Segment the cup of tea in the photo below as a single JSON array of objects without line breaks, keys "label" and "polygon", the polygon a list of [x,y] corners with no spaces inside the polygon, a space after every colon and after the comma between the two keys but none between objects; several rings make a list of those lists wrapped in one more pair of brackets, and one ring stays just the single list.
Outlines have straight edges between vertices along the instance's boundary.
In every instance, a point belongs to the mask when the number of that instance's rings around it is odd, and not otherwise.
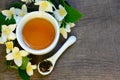
[{"label": "cup of tea", "polygon": [[37,55],[42,55],[48,53],[54,49],[58,42],[60,34],[60,30],[58,24],[58,23],[54,17],[49,14],[45,12],[39,11],[39,12],[37,11],[35,12],[33,12],[29,13],[22,18],[18,24],[16,30],[16,34],[18,42],[22,48],[32,54]]}]

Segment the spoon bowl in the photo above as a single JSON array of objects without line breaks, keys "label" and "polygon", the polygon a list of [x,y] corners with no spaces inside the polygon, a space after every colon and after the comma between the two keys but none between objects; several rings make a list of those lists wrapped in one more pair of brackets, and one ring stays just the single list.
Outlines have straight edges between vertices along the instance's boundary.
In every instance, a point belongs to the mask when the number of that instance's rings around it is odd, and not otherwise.
[{"label": "spoon bowl", "polygon": [[[41,62],[40,62],[38,66],[38,70],[40,74],[45,75],[47,75],[51,73],[54,67],[54,65],[51,61],[45,60]],[[46,65],[46,63],[47,63],[47,64]]]},{"label": "spoon bowl", "polygon": [[61,56],[64,51],[74,43],[76,42],[76,37],[74,36],[70,36],[68,39],[63,45],[56,53],[54,53],[56,54],[51,57],[47,59],[46,59],[38,64],[38,72],[42,75],[47,75],[51,73],[56,63],[56,62],[60,56]]}]

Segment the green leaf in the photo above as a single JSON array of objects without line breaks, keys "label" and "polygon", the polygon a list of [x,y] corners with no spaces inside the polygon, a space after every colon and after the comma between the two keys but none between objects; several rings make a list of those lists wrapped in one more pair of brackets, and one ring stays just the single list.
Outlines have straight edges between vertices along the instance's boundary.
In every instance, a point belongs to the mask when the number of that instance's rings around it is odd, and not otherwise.
[{"label": "green leaf", "polygon": [[6,19],[6,18],[1,12],[0,15],[0,29],[2,25],[6,25],[15,24],[16,22],[13,16],[12,17],[11,19]]},{"label": "green leaf", "polygon": [[14,46],[18,46],[18,42],[16,38],[13,42],[14,44]]},{"label": "green leaf", "polygon": [[59,4],[60,2],[64,7],[64,3],[65,4],[69,6],[71,6],[67,1],[63,0],[59,0]]},{"label": "green leaf", "polygon": [[59,4],[56,0],[50,0],[50,2],[54,4],[57,9],[59,5]]},{"label": "green leaf", "polygon": [[7,19],[3,24],[5,25],[16,24],[16,22],[13,16],[12,17],[11,19]]},{"label": "green leaf", "polygon": [[6,61],[6,68],[8,69],[12,69],[10,68],[14,69],[18,69],[18,66],[13,64],[13,61]]},{"label": "green leaf", "polygon": [[67,12],[68,12],[67,16],[65,18],[66,22],[76,22],[83,17],[83,14],[79,13],[79,11],[77,11],[77,10],[73,8],[68,6],[67,4],[65,7]]},{"label": "green leaf", "polygon": [[7,69],[9,69],[11,65],[11,61],[6,61],[6,65]]},{"label": "green leaf", "polygon": [[23,57],[22,60],[22,67],[21,65],[20,69],[25,70],[28,63],[30,59],[27,57]]},{"label": "green leaf", "polygon": [[0,14],[0,27],[5,21],[6,17],[1,13]]},{"label": "green leaf", "polygon": [[9,67],[13,69],[18,69],[18,66],[16,65],[12,66]]},{"label": "green leaf", "polygon": [[67,12],[67,16],[65,17],[65,21],[68,22],[76,22],[83,17],[83,13],[82,15],[80,12],[69,5],[68,4],[66,1],[62,0],[60,0],[60,2],[65,8]]},{"label": "green leaf", "polygon": [[1,32],[1,27],[5,21],[6,19],[6,18],[0,11],[0,34]]},{"label": "green leaf", "polygon": [[24,3],[18,2],[13,2],[15,3],[11,3],[10,7],[18,8],[21,9],[21,8],[23,4]]},{"label": "green leaf", "polygon": [[19,67],[18,71],[19,75],[20,76],[22,80],[30,80],[30,76],[26,73],[26,70],[21,70]]}]

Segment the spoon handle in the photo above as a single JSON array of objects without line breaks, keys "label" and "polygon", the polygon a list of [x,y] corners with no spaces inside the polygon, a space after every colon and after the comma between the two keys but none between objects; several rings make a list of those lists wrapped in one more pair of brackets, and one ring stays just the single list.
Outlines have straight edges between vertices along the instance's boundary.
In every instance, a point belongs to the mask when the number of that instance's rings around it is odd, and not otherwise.
[{"label": "spoon handle", "polygon": [[52,61],[54,64],[56,61],[66,49],[74,43],[76,42],[76,37],[74,36],[70,36],[68,39],[63,45],[57,52],[58,53],[54,53],[56,54],[54,55],[50,58],[48,60]]}]

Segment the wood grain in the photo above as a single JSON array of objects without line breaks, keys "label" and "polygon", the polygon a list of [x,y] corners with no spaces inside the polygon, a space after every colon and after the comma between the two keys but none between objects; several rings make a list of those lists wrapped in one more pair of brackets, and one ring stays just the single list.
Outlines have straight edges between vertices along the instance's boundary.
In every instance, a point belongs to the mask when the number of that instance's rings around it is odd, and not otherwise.
[{"label": "wood grain", "polygon": [[[31,78],[31,80],[120,80],[120,0],[68,0],[69,3],[80,11],[84,14],[84,18],[76,24],[76,26],[71,33],[77,36],[77,40],[76,44],[72,46],[62,55],[57,64],[53,72],[48,76],[40,76],[36,70],[34,77],[33,75]],[[17,71],[10,71],[5,68],[5,57],[4,59],[5,54],[5,50],[3,45],[1,45],[0,48],[0,80],[20,80],[17,74]],[[5,8],[11,0],[0,0],[0,10],[5,9]]]}]

